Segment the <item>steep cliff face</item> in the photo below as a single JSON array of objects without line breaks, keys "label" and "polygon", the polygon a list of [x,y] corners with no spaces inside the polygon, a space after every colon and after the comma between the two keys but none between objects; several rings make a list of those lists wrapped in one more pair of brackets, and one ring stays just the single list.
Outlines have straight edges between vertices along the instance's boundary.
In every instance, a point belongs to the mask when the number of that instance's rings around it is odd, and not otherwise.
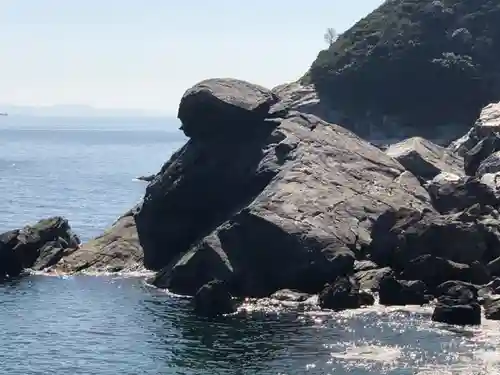
[{"label": "steep cliff face", "polygon": [[[324,106],[341,111],[347,119],[345,123],[352,127],[363,121],[378,126],[383,130],[395,123],[400,127],[411,127],[422,130],[420,134],[405,134],[426,136],[427,129],[446,124],[456,124],[470,127],[484,106],[500,99],[500,2],[491,0],[392,0],[385,3],[341,35],[337,41],[326,50],[321,51],[302,82],[313,84]],[[389,133],[396,130],[386,129]]]}]

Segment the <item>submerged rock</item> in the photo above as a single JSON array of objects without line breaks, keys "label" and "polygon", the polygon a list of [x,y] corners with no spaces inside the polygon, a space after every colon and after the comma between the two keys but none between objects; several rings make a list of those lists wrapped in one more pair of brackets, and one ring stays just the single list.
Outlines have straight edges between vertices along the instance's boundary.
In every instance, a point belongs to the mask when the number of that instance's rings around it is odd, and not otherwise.
[{"label": "submerged rock", "polygon": [[24,269],[29,268],[37,270],[42,270],[55,264],[66,254],[75,250],[79,247],[80,241],[78,237],[73,233],[67,220],[61,217],[51,217],[40,221],[34,225],[7,232],[0,235],[0,278],[11,277],[15,277],[21,274]]},{"label": "submerged rock", "polygon": [[193,300],[195,313],[202,316],[211,317],[232,313],[236,311],[235,304],[227,286],[223,281],[217,280],[213,280],[201,287],[195,295]]},{"label": "submerged rock", "polygon": [[[216,97],[206,101],[198,114],[196,100],[180,106],[191,109],[185,132],[192,137],[163,167],[157,177],[147,188],[143,204],[135,216],[139,237],[144,250],[146,266],[161,271],[157,283],[176,292],[191,294],[212,278],[226,280],[236,295],[251,296],[268,296],[278,290],[287,288],[315,294],[328,282],[338,276],[352,273],[355,254],[370,241],[371,226],[378,215],[390,207],[412,206],[418,209],[430,208],[429,196],[415,177],[407,173],[401,165],[378,149],[341,127],[326,123],[314,116],[283,110],[274,112],[274,119],[267,119],[262,109],[272,102],[273,94],[263,92],[262,88],[244,84],[245,90],[258,93],[249,97],[250,104],[246,105],[243,96],[228,106],[219,104],[219,98],[234,81],[228,80],[217,84],[203,94]],[[211,108],[213,102],[216,122],[209,121],[202,115]],[[184,109],[178,113],[184,123],[188,111]],[[223,87],[223,93],[219,95],[216,87]],[[256,107],[254,100],[265,103]]]},{"label": "submerged rock", "polygon": [[431,180],[440,173],[444,172],[459,175],[463,175],[463,160],[455,154],[450,152],[446,149],[420,137],[414,137],[392,145],[387,149],[386,153],[397,160],[409,171],[423,180]]}]

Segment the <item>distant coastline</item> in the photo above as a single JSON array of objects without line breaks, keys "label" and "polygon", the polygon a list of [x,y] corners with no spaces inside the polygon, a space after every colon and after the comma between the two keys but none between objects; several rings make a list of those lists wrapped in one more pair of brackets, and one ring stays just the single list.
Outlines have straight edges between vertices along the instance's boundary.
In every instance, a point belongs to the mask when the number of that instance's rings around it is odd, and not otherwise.
[{"label": "distant coastline", "polygon": [[171,113],[166,112],[159,110],[155,110],[127,108],[96,108],[91,106],[79,105],[64,105],[42,106],[25,106],[6,104],[0,104],[0,116],[21,116],[54,117],[114,117],[118,118],[129,117],[172,117]]}]

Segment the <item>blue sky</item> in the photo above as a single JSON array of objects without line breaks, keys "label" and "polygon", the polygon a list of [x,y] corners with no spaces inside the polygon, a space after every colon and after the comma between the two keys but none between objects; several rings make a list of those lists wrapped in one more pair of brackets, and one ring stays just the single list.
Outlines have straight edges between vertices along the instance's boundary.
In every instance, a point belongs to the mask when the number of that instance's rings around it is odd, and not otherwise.
[{"label": "blue sky", "polygon": [[0,0],[0,34],[2,38],[0,57],[0,103],[27,105],[84,104],[98,107],[159,109],[171,113],[176,113],[179,100],[185,90],[196,82],[209,77],[234,77],[251,81],[269,87],[298,78],[306,71],[320,49],[325,47],[323,35],[327,26],[342,31],[380,4],[383,0],[254,0],[250,1],[214,0]]}]

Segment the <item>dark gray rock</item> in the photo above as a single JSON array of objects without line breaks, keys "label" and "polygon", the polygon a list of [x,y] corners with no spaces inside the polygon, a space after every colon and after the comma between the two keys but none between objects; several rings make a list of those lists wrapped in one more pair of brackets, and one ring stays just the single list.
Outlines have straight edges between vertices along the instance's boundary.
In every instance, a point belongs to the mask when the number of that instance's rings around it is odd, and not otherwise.
[{"label": "dark gray rock", "polygon": [[492,154],[486,158],[486,159],[481,162],[476,172],[476,176],[480,177],[488,173],[493,173],[500,172],[500,152],[498,151]]},{"label": "dark gray rock", "polygon": [[409,261],[403,268],[401,274],[401,279],[412,280],[420,280],[424,282],[428,291],[434,291],[436,287],[449,280],[458,280],[468,282],[475,284],[485,284],[489,282],[490,278],[488,270],[477,261],[469,265],[458,263],[428,254],[425,254]]},{"label": "dark gray rock", "polygon": [[500,136],[496,134],[492,134],[487,137],[482,139],[471,149],[464,155],[464,168],[466,175],[473,176],[477,175],[479,169],[482,163],[491,155],[500,150]]},{"label": "dark gray rock", "polygon": [[425,284],[421,281],[398,280],[392,275],[386,275],[380,280],[379,293],[379,300],[381,305],[423,305],[429,302],[429,298],[426,294],[426,289]]},{"label": "dark gray rock", "polygon": [[213,280],[201,287],[195,295],[193,300],[195,313],[199,315],[212,318],[218,316],[232,313],[236,311],[236,307],[228,287],[223,281],[217,280]]},{"label": "dark gray rock", "polygon": [[67,220],[61,217],[53,217],[41,220],[33,226],[26,226],[22,229],[10,231],[0,235],[0,278],[11,277],[17,277],[25,268],[31,268],[37,270],[41,270],[58,262],[61,257],[68,252],[74,251],[79,246],[80,240],[72,231]]},{"label": "dark gray rock", "polygon": [[179,104],[178,116],[182,123],[182,129],[187,136],[196,139],[205,139],[209,138],[251,135],[256,127],[261,126],[260,122],[267,116],[271,106],[277,102],[278,98],[271,91],[257,85],[240,80],[227,78],[218,78],[202,81],[186,91]]},{"label": "dark gray rock", "polygon": [[423,180],[431,180],[437,175],[442,172],[452,173],[458,175],[463,175],[463,161],[459,156],[440,146],[420,137],[414,137],[392,145],[387,149],[386,153],[400,162],[405,168],[416,176]]},{"label": "dark gray rock", "polygon": [[[278,114],[286,118],[267,120],[252,120],[252,134],[228,131],[218,138],[192,137],[184,147],[173,155],[147,189],[142,206],[135,217],[147,267],[158,270],[169,277],[161,284],[171,290],[180,289],[195,290],[211,277],[217,277],[227,281],[236,295],[268,296],[279,289],[294,289],[315,294],[334,277],[352,273],[355,254],[370,242],[370,229],[377,216],[391,207],[430,208],[429,197],[418,181],[393,159],[341,127],[323,122],[314,116],[285,111]],[[225,129],[194,114],[189,126],[212,129],[215,134]],[[201,255],[210,247],[219,255],[215,257]],[[180,260],[187,272],[174,272]],[[218,116],[224,117],[224,106],[216,109]],[[231,110],[226,118],[234,118]]]},{"label": "dark gray rock", "polygon": [[483,179],[479,179],[468,177],[460,178],[453,175],[446,175],[440,174],[426,186],[432,200],[432,204],[437,211],[443,214],[462,211],[477,203],[484,205],[497,206],[500,202],[496,193],[496,185],[493,187],[493,181],[487,180],[488,176]]},{"label": "dark gray rock", "polygon": [[363,295],[360,295],[359,287],[354,279],[347,277],[338,277],[333,283],[326,286],[320,293],[318,297],[319,306],[324,309],[328,309],[336,311],[350,309],[355,309],[361,307],[362,304],[373,304],[374,299],[367,297],[368,293],[365,292]]},{"label": "dark gray rock", "polygon": [[484,310],[485,318],[489,320],[500,320],[500,296],[493,296],[486,298],[483,304]]},{"label": "dark gray rock", "polygon": [[173,266],[168,266],[157,273],[151,283],[157,287],[170,290],[176,293],[186,295],[194,295],[201,285],[205,284],[214,279],[224,280],[229,281],[233,279],[233,268],[226,254],[222,251],[220,242],[218,236],[208,236],[204,241],[181,256],[179,260],[173,262]]},{"label": "dark gray rock", "polygon": [[478,301],[477,292],[465,283],[448,282],[447,285],[443,285],[437,288],[441,290],[432,316],[432,320],[438,322],[446,323],[454,325],[479,325],[481,322],[481,308]]},{"label": "dark gray rock", "polygon": [[354,277],[359,284],[361,289],[376,291],[380,290],[379,289],[379,284],[381,279],[387,275],[389,275],[392,273],[392,269],[389,267],[385,267],[383,268],[369,269],[356,272],[354,275]]},{"label": "dark gray rock", "polygon": [[391,210],[380,216],[372,231],[372,244],[368,247],[367,252],[377,263],[391,266],[396,269],[402,269],[411,260],[423,255],[428,254],[453,261],[459,263],[470,264],[475,261],[488,262],[494,258],[500,248],[499,238],[492,230],[487,222],[483,222],[475,218],[464,220],[464,214],[452,215],[440,215],[430,212],[424,213],[414,210]]}]

